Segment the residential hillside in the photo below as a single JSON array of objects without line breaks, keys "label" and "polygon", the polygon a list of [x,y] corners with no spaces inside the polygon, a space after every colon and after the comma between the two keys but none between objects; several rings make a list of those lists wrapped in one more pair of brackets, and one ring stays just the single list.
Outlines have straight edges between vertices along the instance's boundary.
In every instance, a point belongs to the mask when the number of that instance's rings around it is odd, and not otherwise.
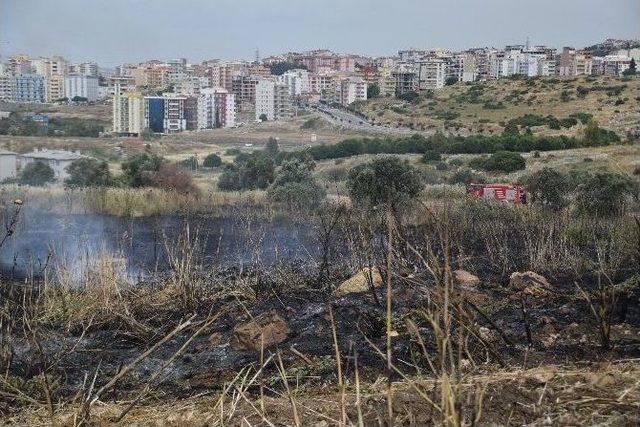
[{"label": "residential hillside", "polygon": [[398,127],[408,127],[421,131],[441,131],[464,134],[475,133],[493,134],[503,132],[510,120],[524,132],[528,127],[532,133],[578,135],[591,115],[603,127],[613,130],[623,137],[630,132],[636,134],[640,131],[640,79],[636,77],[617,78],[602,76],[581,76],[570,78],[538,77],[534,78],[508,78],[491,81],[471,83],[458,83],[437,91],[426,91],[416,98],[405,97],[401,99],[391,97],[379,98],[356,104],[354,108],[373,123]]}]

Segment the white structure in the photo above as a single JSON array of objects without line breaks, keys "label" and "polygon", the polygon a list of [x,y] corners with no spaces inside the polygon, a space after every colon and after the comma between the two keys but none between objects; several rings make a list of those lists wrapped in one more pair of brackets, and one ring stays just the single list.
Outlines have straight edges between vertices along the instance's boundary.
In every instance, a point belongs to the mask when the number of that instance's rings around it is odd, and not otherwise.
[{"label": "white structure", "polygon": [[419,79],[418,86],[420,90],[432,90],[444,88],[447,75],[447,63],[444,59],[432,57],[420,62],[419,64],[418,73]]},{"label": "white structure", "polygon": [[293,69],[287,71],[277,78],[277,83],[288,86],[289,94],[294,97],[309,93],[311,90],[311,86],[309,72],[303,69]]},{"label": "white structure", "polygon": [[13,96],[12,95],[12,77],[8,74],[4,74],[0,73],[0,101],[11,101]]},{"label": "white structure", "polygon": [[223,88],[205,88],[200,90],[197,102],[197,129],[210,129],[224,127],[234,127],[236,115],[235,96]]},{"label": "white structure", "polygon": [[16,178],[17,174],[17,154],[12,152],[0,149],[0,183],[7,179],[11,179]]},{"label": "white structure", "polygon": [[336,86],[336,101],[345,106],[349,105],[357,101],[367,100],[367,83],[362,78],[356,77],[349,77],[340,81]]},{"label": "white structure", "polygon": [[80,97],[85,98],[90,102],[95,102],[98,98],[98,77],[74,75],[65,77],[65,82],[64,86],[65,90],[65,97],[71,100],[75,97]]},{"label": "white structure", "polygon": [[17,166],[18,170],[22,170],[28,164],[37,162],[41,162],[49,166],[54,172],[55,179],[61,181],[69,177],[66,168],[78,159],[88,158],[78,152],[73,152],[58,150],[50,150],[46,149],[40,150],[36,149],[34,152],[17,156]]},{"label": "white structure", "polygon": [[267,121],[271,121],[275,119],[275,82],[267,79],[262,79],[257,83],[255,88],[256,92],[255,97],[255,116],[256,120],[262,120],[265,116]]}]

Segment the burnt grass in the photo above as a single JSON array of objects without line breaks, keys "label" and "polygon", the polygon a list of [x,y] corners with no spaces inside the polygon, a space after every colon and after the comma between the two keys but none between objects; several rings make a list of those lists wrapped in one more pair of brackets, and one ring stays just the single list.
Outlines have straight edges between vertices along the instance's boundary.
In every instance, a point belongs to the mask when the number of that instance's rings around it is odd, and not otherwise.
[{"label": "burnt grass", "polygon": [[[41,277],[20,278],[0,277],[2,303],[2,373],[23,393],[40,403],[48,398],[40,385],[43,375],[49,378],[49,392],[55,403],[77,401],[94,375],[99,388],[189,316],[200,322],[214,315],[219,315],[152,383],[154,396],[159,400],[187,398],[221,390],[244,367],[260,364],[260,352],[235,350],[230,344],[235,326],[274,311],[284,319],[291,331],[285,341],[265,349],[266,356],[278,352],[298,386],[307,389],[329,386],[337,381],[330,309],[333,313],[345,378],[353,378],[355,352],[362,381],[373,381],[386,373],[386,363],[375,348],[385,351],[385,285],[338,297],[332,292],[344,280],[367,265],[377,265],[386,280],[384,229],[376,222],[364,233],[354,218],[342,219],[331,238],[327,269],[296,258],[250,262],[232,266],[206,264],[202,258],[190,265],[186,281],[176,284],[177,267],[170,262],[165,269],[107,296],[84,286],[64,290]],[[445,262],[445,245],[450,249],[452,269],[464,268],[481,278],[478,286],[455,284],[456,315],[465,316],[475,332],[466,345],[463,359],[476,369],[496,370],[547,365],[580,364],[640,358],[640,288],[638,284],[640,246],[633,218],[594,220],[557,219],[500,209],[493,211],[459,213],[434,223],[410,224],[400,228],[392,266],[393,328],[399,335],[393,339],[393,359],[404,374],[432,377],[418,341],[407,321],[413,322],[429,354],[437,354],[435,331],[422,313],[440,297],[438,284],[406,242],[426,257],[429,248],[436,257],[432,262]],[[177,334],[144,359],[100,398],[111,403],[134,396],[195,332],[197,324]],[[603,281],[616,289],[611,307],[611,347],[603,348],[599,339],[599,323],[579,289],[594,297]],[[544,275],[551,285],[549,292],[529,294],[510,285],[510,273],[531,270]],[[575,246],[541,250],[551,262],[546,270],[531,266],[531,241],[542,238],[546,230],[553,237],[546,244],[553,246],[570,232]],[[3,385],[0,390],[11,392],[0,398],[0,413],[6,416],[20,410],[25,403]],[[607,243],[608,264],[595,263],[598,239],[582,238],[585,231]],[[275,365],[265,367],[267,382],[279,377]],[[322,234],[310,219],[306,235]],[[610,231],[628,226],[621,241]],[[324,249],[317,242],[312,255],[320,259]],[[446,243],[442,236],[443,223],[448,227]],[[399,373],[393,373],[393,380],[401,380]],[[258,393],[255,385],[247,391]]]}]

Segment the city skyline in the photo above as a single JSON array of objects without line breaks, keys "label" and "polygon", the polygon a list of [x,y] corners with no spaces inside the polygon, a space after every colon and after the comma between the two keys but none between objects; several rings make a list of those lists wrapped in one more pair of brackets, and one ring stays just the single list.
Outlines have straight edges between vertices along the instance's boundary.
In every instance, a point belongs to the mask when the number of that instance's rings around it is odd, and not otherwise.
[{"label": "city skyline", "polygon": [[[429,1],[413,1],[395,9],[378,0],[365,4],[359,1],[341,2],[331,0],[316,4],[304,5],[285,0],[266,3],[250,1],[233,2],[226,0],[213,3],[196,0],[183,3],[181,7],[170,9],[171,1],[126,1],[96,2],[88,6],[77,0],[65,0],[37,5],[31,0],[4,0],[0,6],[0,55],[4,59],[13,54],[26,53],[36,56],[62,55],[73,60],[93,60],[108,68],[124,62],[138,62],[153,58],[185,57],[195,62],[211,58],[229,59],[254,57],[256,48],[265,56],[293,51],[325,48],[340,52],[376,56],[392,55],[402,48],[444,48],[453,49],[523,43],[528,39],[534,44],[582,47],[599,42],[608,37],[623,38],[640,38],[634,17],[640,16],[640,3],[633,0],[605,1],[601,0],[552,2],[548,0],[538,1],[536,7],[523,13],[520,6],[504,0],[492,0],[481,3],[465,0],[446,5]],[[462,26],[468,26],[470,31],[451,31]]]}]

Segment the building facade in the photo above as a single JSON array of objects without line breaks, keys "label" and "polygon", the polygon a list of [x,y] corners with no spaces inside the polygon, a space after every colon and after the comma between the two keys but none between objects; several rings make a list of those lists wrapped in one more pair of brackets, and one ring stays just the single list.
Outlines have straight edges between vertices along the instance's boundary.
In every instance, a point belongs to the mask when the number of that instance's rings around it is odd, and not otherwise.
[{"label": "building facade", "polygon": [[34,73],[28,74],[20,74],[13,76],[12,83],[12,98],[14,102],[33,103],[43,103],[45,100],[45,82],[43,77]]},{"label": "building facade", "polygon": [[65,97],[71,100],[76,97],[85,98],[90,102],[95,102],[98,98],[98,78],[96,77],[80,75],[73,75],[65,77],[64,84]]}]

